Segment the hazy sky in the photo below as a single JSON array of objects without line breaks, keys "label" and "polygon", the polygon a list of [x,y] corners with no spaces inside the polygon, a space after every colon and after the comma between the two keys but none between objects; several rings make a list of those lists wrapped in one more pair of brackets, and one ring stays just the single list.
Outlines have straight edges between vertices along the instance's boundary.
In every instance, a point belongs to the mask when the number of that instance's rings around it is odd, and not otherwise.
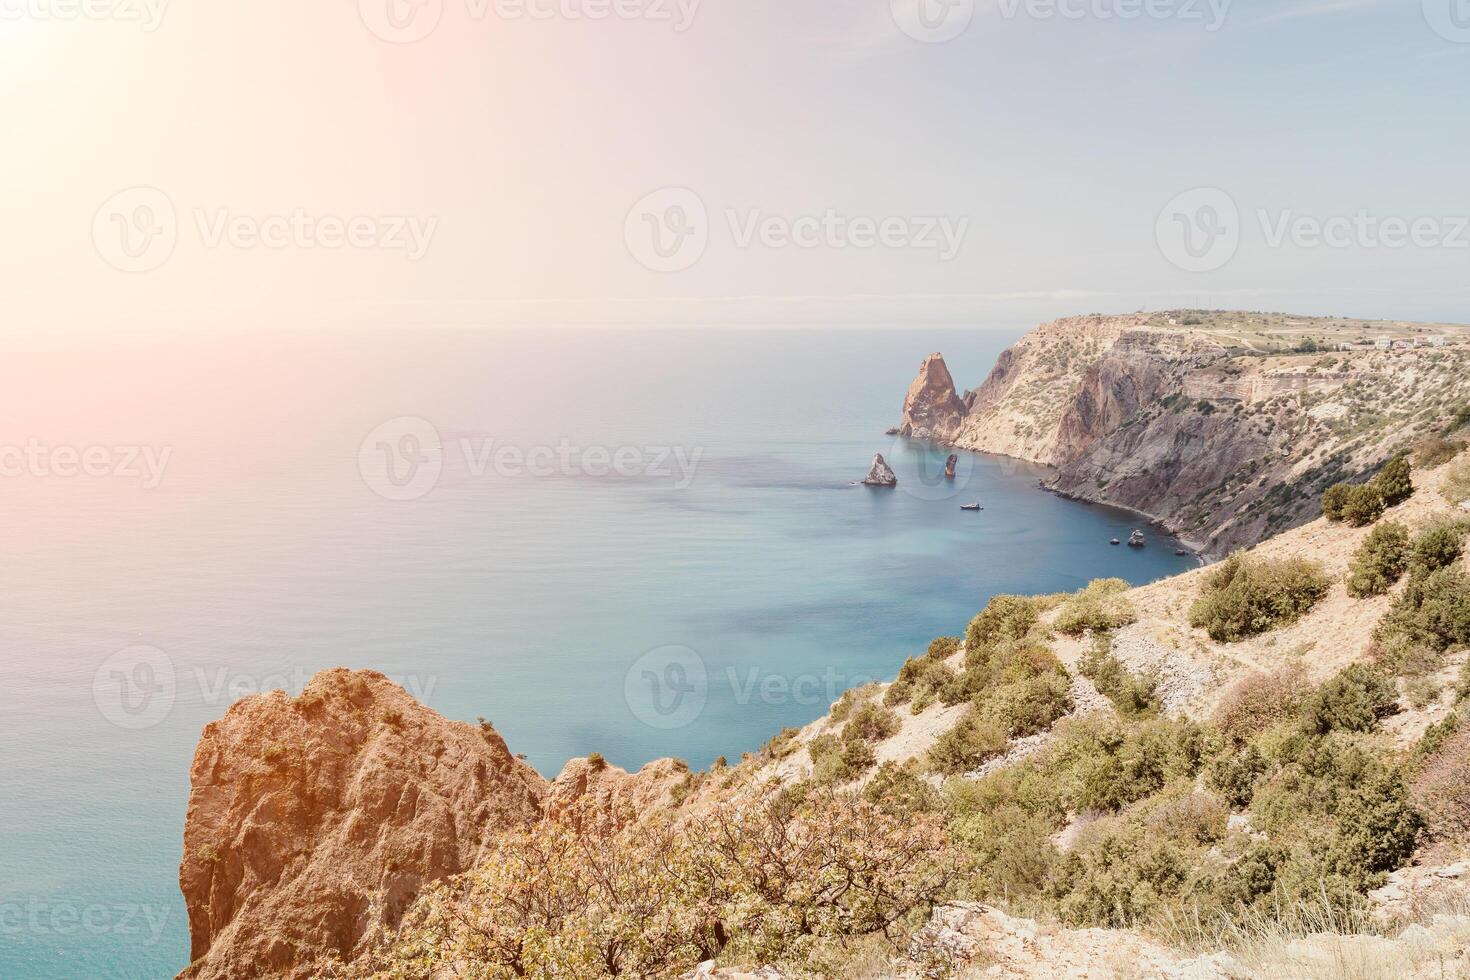
[{"label": "hazy sky", "polygon": [[694,0],[0,0],[0,113],[5,145],[0,213],[7,327],[65,330],[334,323],[693,322],[1024,325],[1068,313],[1196,305],[1470,321],[1470,125],[1470,0],[977,0]]}]

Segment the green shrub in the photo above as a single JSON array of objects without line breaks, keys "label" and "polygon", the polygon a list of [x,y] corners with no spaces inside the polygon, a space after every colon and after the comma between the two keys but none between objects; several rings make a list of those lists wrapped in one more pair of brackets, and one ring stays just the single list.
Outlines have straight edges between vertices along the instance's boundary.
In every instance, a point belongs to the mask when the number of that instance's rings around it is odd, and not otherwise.
[{"label": "green shrub", "polygon": [[1422,645],[1440,654],[1453,646],[1470,644],[1470,581],[1458,565],[1426,574],[1411,576],[1407,588],[1380,622],[1374,636],[1383,645],[1406,641]]},{"label": "green shrub", "polygon": [[1079,663],[1079,672],[1093,682],[1100,693],[1107,697],[1121,715],[1132,718],[1151,717],[1158,714],[1162,706],[1158,692],[1159,678],[1156,672],[1137,674],[1128,671],[1111,651],[1111,645],[1106,637],[1100,637]]},{"label": "green shrub", "polygon": [[1412,480],[1412,465],[1408,453],[1399,453],[1389,460],[1374,478],[1372,484],[1380,492],[1385,506],[1392,507],[1402,503],[1410,498],[1415,490]]},{"label": "green shrub", "polygon": [[1352,526],[1361,527],[1374,523],[1384,514],[1387,504],[1380,490],[1374,484],[1365,484],[1351,487],[1346,496],[1342,509],[1342,520]]},{"label": "green shrub", "polygon": [[1410,550],[1409,529],[1401,523],[1389,522],[1375,527],[1355,554],[1349,573],[1347,586],[1349,594],[1358,599],[1383,594],[1400,579],[1408,567]]},{"label": "green shrub", "polygon": [[1124,594],[1132,587],[1126,581],[1119,579],[1099,579],[1066,600],[1062,605],[1052,624],[1057,631],[1077,637],[1087,631],[1102,632],[1115,630],[1135,622],[1138,617]]},{"label": "green shrub", "polygon": [[975,770],[986,762],[1003,754],[1006,750],[1008,741],[1004,730],[994,722],[981,717],[974,709],[969,709],[956,726],[938,738],[928,753],[930,769],[940,774],[953,775]]},{"label": "green shrub", "polygon": [[878,769],[863,791],[864,798],[888,812],[898,814],[930,813],[941,809],[944,802],[939,792],[921,777],[913,765],[901,765],[891,762],[884,762]]},{"label": "green shrub", "polygon": [[967,630],[965,643],[968,655],[972,657],[982,648],[1005,641],[1021,641],[1039,623],[1040,615],[1036,601],[1027,597],[1001,595],[993,598],[986,607],[970,624]]},{"label": "green shrub", "polygon": [[1410,568],[1416,576],[1425,575],[1452,566],[1462,558],[1464,553],[1463,543],[1466,533],[1466,526],[1459,522],[1443,522],[1424,530],[1413,541]]},{"label": "green shrub", "polygon": [[926,654],[930,658],[940,660],[946,660],[959,651],[962,641],[959,637],[943,636],[931,641]]},{"label": "green shrub", "polygon": [[884,703],[891,706],[902,704],[926,695],[931,702],[937,694],[956,679],[956,673],[941,660],[925,656],[908,660],[901,669],[897,679],[885,693]]},{"label": "green shrub", "polygon": [[1115,812],[1162,789],[1170,780],[1195,776],[1202,764],[1205,751],[1203,731],[1191,721],[1158,719],[1134,723],[1092,715],[1066,724],[1050,754],[1048,768],[1069,811]]},{"label": "green shrub", "polygon": [[843,731],[844,740],[856,739],[868,742],[880,741],[897,734],[902,724],[894,712],[871,701],[862,704],[851,714]]},{"label": "green shrub", "polygon": [[1322,499],[1323,514],[1330,522],[1341,522],[1344,518],[1344,511],[1347,501],[1352,489],[1352,485],[1344,483],[1334,485],[1327,490]]},{"label": "green shrub", "polygon": [[1011,737],[1026,737],[1047,730],[1060,718],[1070,712],[1073,706],[1068,678],[1054,673],[1046,673],[1004,685],[985,695],[977,707],[983,717],[993,722]]},{"label": "green shrub", "polygon": [[1237,553],[1206,575],[1201,593],[1189,612],[1191,625],[1204,628],[1216,642],[1233,642],[1295,622],[1327,594],[1330,582],[1316,563],[1303,559],[1270,560],[1249,558]]},{"label": "green shrub", "polygon": [[1207,784],[1219,792],[1232,805],[1238,807],[1247,806],[1253,798],[1256,785],[1269,768],[1266,758],[1253,744],[1246,744],[1241,751],[1216,757],[1209,765],[1207,772]]},{"label": "green shrub", "polygon": [[1394,713],[1396,709],[1396,691],[1391,681],[1375,669],[1363,664],[1352,664],[1322,686],[1308,697],[1303,708],[1303,721],[1307,730],[1316,734],[1326,734],[1333,731],[1368,732],[1376,730],[1381,719]]}]

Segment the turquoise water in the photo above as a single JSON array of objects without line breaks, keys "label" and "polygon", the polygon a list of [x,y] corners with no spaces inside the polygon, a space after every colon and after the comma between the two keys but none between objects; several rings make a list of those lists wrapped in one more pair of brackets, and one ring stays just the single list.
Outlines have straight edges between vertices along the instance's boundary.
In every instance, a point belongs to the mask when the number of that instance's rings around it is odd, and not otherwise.
[{"label": "turquoise water", "polygon": [[[627,768],[670,754],[699,765],[756,748],[782,727],[812,721],[849,685],[890,676],[934,635],[957,632],[992,593],[1072,590],[1101,575],[1146,582],[1191,566],[1162,535],[1141,551],[1110,547],[1138,518],[1040,493],[1035,468],[966,454],[955,485],[936,479],[944,453],[883,436],[922,357],[941,349],[961,382],[977,384],[1015,334],[935,331],[579,331],[120,337],[71,345],[38,341],[11,352],[0,374],[4,445],[139,446],[169,457],[155,488],[125,471],[72,477],[34,471],[4,478],[0,699],[6,736],[0,746],[0,978],[168,977],[188,962],[187,922],[176,882],[192,752],[201,727],[253,688],[298,690],[315,670],[340,665],[382,669],[450,718],[487,717],[543,774],[595,749]],[[900,474],[898,491],[855,486],[880,450]],[[493,453],[506,447],[556,461],[532,473]]]}]

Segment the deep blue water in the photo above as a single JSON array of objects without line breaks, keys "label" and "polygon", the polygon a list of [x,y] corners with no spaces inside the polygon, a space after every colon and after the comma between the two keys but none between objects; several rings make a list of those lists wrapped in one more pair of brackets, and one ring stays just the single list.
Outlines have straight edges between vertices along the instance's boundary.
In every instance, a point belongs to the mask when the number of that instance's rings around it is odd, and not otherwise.
[{"label": "deep blue water", "polygon": [[[888,677],[935,635],[958,632],[993,593],[1070,591],[1101,575],[1146,582],[1191,566],[1162,535],[1142,552],[1108,546],[1139,523],[1133,516],[1038,492],[1035,468],[966,454],[954,485],[937,479],[944,453],[883,436],[922,357],[942,349],[961,384],[977,385],[1017,332],[602,330],[137,337],[17,349],[0,370],[1,445],[144,446],[171,454],[156,488],[124,473],[68,478],[31,471],[3,478],[0,638],[0,978],[164,977],[187,965],[187,921],[176,886],[191,755],[201,727],[244,691],[282,687],[295,693],[316,669],[341,665],[382,669],[449,718],[487,717],[543,774],[595,749],[630,769],[664,754],[699,765],[756,748],[783,726],[808,723],[849,685]],[[854,486],[881,450],[900,474],[897,491]],[[542,476],[493,459],[506,446],[553,462]]]}]

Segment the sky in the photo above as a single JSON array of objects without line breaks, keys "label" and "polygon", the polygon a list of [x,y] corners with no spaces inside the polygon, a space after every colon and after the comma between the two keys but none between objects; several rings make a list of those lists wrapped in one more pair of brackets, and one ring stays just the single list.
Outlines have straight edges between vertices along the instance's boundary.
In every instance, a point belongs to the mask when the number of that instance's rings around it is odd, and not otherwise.
[{"label": "sky", "polygon": [[0,0],[0,122],[5,132],[0,217],[6,331],[75,332],[258,327],[580,323],[1019,327],[1074,313],[1201,306],[1470,322],[1470,134],[1463,97],[1470,84],[1470,0],[402,0],[251,0]]}]

